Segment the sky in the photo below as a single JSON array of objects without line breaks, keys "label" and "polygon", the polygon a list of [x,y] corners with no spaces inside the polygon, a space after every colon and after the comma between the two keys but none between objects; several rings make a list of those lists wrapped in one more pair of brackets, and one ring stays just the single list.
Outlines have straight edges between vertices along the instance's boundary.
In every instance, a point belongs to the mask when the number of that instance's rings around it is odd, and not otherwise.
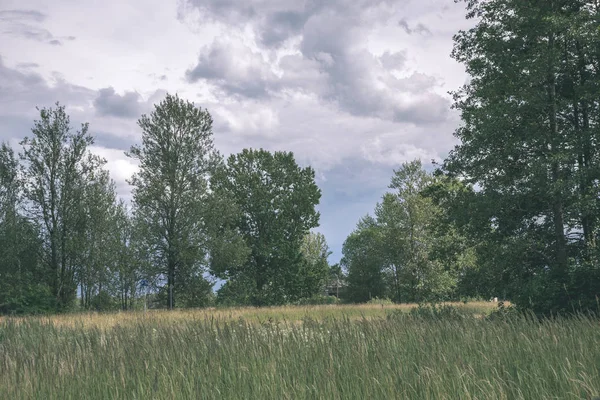
[{"label": "sky", "polygon": [[91,150],[105,158],[120,197],[130,201],[131,195],[127,180],[138,168],[123,152],[142,139],[136,120],[169,92],[193,102],[212,113],[215,145],[224,156],[248,148],[262,148],[272,151],[293,151],[299,164],[314,167],[321,192],[320,226],[314,230],[324,234],[332,251],[330,262],[339,261],[344,240],[362,216],[372,211],[389,185],[394,170],[404,163],[418,158],[429,168],[432,160],[442,161],[456,143],[453,133],[461,119],[452,109],[450,91],[458,89],[467,79],[464,68],[450,57],[453,34],[473,24],[465,19],[464,4],[448,0],[92,0],[0,0],[0,141],[7,141],[18,151],[20,139],[30,134],[37,107],[50,107],[59,101],[67,110],[75,127],[86,121],[97,140]]}]

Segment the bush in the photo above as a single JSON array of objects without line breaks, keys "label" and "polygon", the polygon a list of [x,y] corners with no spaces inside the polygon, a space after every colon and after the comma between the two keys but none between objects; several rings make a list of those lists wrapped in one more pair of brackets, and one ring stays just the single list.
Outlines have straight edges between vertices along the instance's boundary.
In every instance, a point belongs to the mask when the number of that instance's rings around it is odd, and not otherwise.
[{"label": "bush", "polygon": [[99,312],[116,310],[119,307],[111,295],[105,291],[102,291],[92,298],[91,303],[91,308]]},{"label": "bush", "polygon": [[498,308],[490,313],[487,317],[488,320],[504,320],[511,319],[524,315],[517,308],[517,307],[509,305],[510,306],[505,306],[504,302],[500,301],[498,304]]},{"label": "bush", "polygon": [[375,297],[368,301],[367,304],[384,305],[393,305],[394,303],[393,301],[388,298],[384,298],[380,299],[377,297]]},{"label": "bush", "polygon": [[301,299],[296,302],[296,305],[331,305],[340,304],[340,299],[335,296],[317,295],[313,295],[312,297],[306,298]]}]

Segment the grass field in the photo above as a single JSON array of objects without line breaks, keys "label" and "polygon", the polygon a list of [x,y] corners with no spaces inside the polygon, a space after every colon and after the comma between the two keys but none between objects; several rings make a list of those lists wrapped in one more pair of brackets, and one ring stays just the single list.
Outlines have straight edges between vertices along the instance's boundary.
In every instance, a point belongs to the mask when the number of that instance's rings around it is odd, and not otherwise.
[{"label": "grass field", "polygon": [[52,317],[7,318],[0,323],[0,399],[388,399],[589,399],[600,395],[600,320],[585,317],[539,321],[529,318],[490,320],[483,318],[495,305],[491,303],[470,303],[458,306],[461,313],[442,318],[410,316],[407,312],[412,306],[334,306],[227,309],[165,312],[63,315]]}]

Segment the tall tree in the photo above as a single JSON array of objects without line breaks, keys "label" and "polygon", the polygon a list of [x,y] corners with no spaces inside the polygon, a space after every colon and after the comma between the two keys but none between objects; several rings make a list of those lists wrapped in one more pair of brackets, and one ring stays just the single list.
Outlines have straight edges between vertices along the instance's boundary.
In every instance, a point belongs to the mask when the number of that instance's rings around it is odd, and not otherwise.
[{"label": "tall tree", "polygon": [[385,264],[392,277],[393,299],[398,302],[429,300],[441,296],[450,291],[452,284],[451,272],[432,257],[434,241],[434,224],[440,217],[440,211],[430,199],[422,194],[433,181],[432,176],[424,170],[420,161],[415,161],[403,164],[401,168],[395,171],[389,188],[394,190],[384,195],[382,203],[376,207],[375,213],[381,234],[380,250],[385,260]]},{"label": "tall tree", "polygon": [[91,170],[84,190],[82,206],[79,212],[83,213],[82,218],[85,222],[83,235],[79,238],[81,247],[84,251],[77,273],[81,294],[80,299],[83,308],[90,308],[92,299],[104,291],[110,291],[113,278],[114,266],[118,252],[118,245],[116,232],[116,191],[114,182],[110,178],[108,171],[101,169]]},{"label": "tall tree", "polygon": [[377,221],[371,216],[364,216],[358,223],[356,228],[348,237],[343,244],[341,265],[347,270],[347,278],[348,286],[345,292],[345,300],[352,302],[365,302],[373,298],[383,298],[388,296],[388,280],[385,275],[384,270],[384,261],[380,249],[380,231],[377,225]]},{"label": "tall tree", "polygon": [[229,157],[225,166],[212,182],[212,186],[221,198],[231,198],[239,209],[235,225],[250,250],[250,254],[247,261],[238,265],[222,265],[211,272],[217,276],[235,280],[252,281],[254,285],[252,301],[256,304],[273,304],[296,300],[301,296],[300,275],[303,258],[301,251],[302,241],[311,228],[318,226],[319,214],[315,208],[319,201],[321,193],[315,182],[314,170],[310,167],[302,168],[298,166],[292,153],[245,149],[240,153]]},{"label": "tall tree", "polygon": [[127,310],[132,308],[137,290],[138,283],[141,279],[142,273],[145,268],[143,250],[139,244],[140,239],[136,229],[136,222],[133,218],[124,202],[121,200],[116,205],[112,232],[116,250],[114,254],[114,278],[116,282],[116,294],[120,302],[120,306],[122,310]]},{"label": "tall tree", "polygon": [[384,194],[381,202],[376,205],[374,217],[365,217],[359,223],[356,230],[348,237],[343,248],[344,257],[342,262],[348,270],[348,295],[352,301],[364,301],[374,297],[388,297],[397,302],[431,301],[448,299],[453,296],[460,273],[475,262],[472,246],[468,246],[463,235],[447,220],[445,209],[441,207],[442,197],[448,193],[435,178],[424,170],[420,161],[416,160],[404,164],[394,172],[389,188],[393,190]]},{"label": "tall tree", "polygon": [[45,274],[39,260],[39,253],[41,248],[37,230],[29,221],[20,214],[19,210],[22,206],[22,183],[18,173],[18,162],[13,151],[5,142],[0,145],[0,313],[19,313],[26,312],[47,311],[53,304],[49,289],[43,278]]},{"label": "tall tree", "polygon": [[594,183],[599,176],[596,135],[598,131],[598,62],[599,6],[586,1],[558,0],[547,1],[487,0],[467,2],[468,17],[478,21],[474,28],[456,34],[453,57],[464,64],[472,79],[455,96],[455,106],[461,113],[463,124],[455,133],[461,142],[450,155],[444,166],[448,172],[480,188],[480,199],[487,204],[490,238],[506,260],[514,260],[514,264],[505,268],[514,283],[513,296],[522,306],[545,312],[568,310],[591,302],[593,287],[583,288],[577,281],[581,273],[598,276],[598,264],[594,259],[597,232],[595,212],[598,206],[599,190]]},{"label": "tall tree", "polygon": [[145,224],[148,251],[156,255],[158,272],[166,277],[168,296],[167,304],[169,309],[175,308],[175,289],[181,274],[189,273],[189,269],[200,270],[204,261],[206,249],[205,224],[203,219],[204,203],[208,195],[208,179],[220,159],[214,148],[212,134],[212,119],[208,111],[178,97],[167,94],[166,98],[157,105],[150,115],[144,115],[139,119],[138,124],[142,130],[142,146],[133,146],[127,155],[139,161],[140,169],[131,180],[136,217]]},{"label": "tall tree", "polygon": [[76,269],[82,258],[78,241],[83,233],[85,215],[81,211],[86,183],[90,172],[98,168],[103,164],[103,160],[90,154],[87,147],[93,144],[93,139],[88,133],[88,125],[84,123],[79,131],[73,131],[64,107],[57,103],[56,108],[40,109],[40,119],[35,121],[31,138],[27,137],[21,142],[23,149],[21,157],[24,162],[24,190],[28,205],[29,217],[38,225],[44,245],[42,259],[49,271],[49,283],[57,305],[61,309],[71,305],[75,297],[77,287],[75,276]]}]

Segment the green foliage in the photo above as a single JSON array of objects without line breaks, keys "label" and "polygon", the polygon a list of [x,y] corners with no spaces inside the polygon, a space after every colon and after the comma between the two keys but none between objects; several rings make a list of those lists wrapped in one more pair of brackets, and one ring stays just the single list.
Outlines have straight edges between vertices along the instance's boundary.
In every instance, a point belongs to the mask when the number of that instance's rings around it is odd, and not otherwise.
[{"label": "green foliage", "polygon": [[518,308],[512,305],[506,306],[503,301],[498,303],[498,308],[490,313],[487,317],[488,320],[505,320],[518,319],[528,315],[532,316],[531,314],[527,314],[522,312],[520,312]]},{"label": "green foliage", "polygon": [[245,149],[240,153],[229,157],[226,164],[212,179],[211,185],[217,197],[231,199],[238,209],[228,231],[238,233],[249,250],[248,258],[242,262],[212,264],[211,272],[218,277],[234,280],[252,281],[254,285],[251,296],[254,305],[282,304],[313,294],[321,279],[320,264],[307,263],[302,253],[302,242],[310,229],[318,226],[319,214],[315,209],[321,194],[315,182],[314,171],[310,167],[302,168],[297,165],[292,153]]},{"label": "green foliage", "polygon": [[212,289],[213,283],[209,281],[204,277],[200,275],[201,276],[194,276],[186,277],[181,285],[182,286],[176,286],[179,294],[179,301],[181,306],[187,308],[206,307],[214,305],[215,301],[215,296]]},{"label": "green foliage", "polygon": [[90,308],[94,310],[99,312],[112,311],[118,309],[118,305],[113,298],[107,291],[101,291],[93,297],[90,301]]},{"label": "green foliage", "polygon": [[380,236],[375,219],[369,216],[360,219],[355,231],[351,233],[344,243],[342,251],[343,255],[341,263],[348,271],[347,276],[348,287],[344,293],[344,297],[347,302],[365,302],[375,297],[385,297],[387,290],[387,281],[382,269],[383,263],[381,252],[379,252],[378,243]]},{"label": "green foliage", "polygon": [[331,253],[328,246],[324,235],[319,233],[310,232],[304,237],[300,248],[302,259],[298,274],[297,283],[298,288],[295,290],[299,293],[300,298],[312,298],[322,292],[329,276],[330,270],[328,258]]},{"label": "green foliage", "polygon": [[88,132],[88,125],[84,123],[79,131],[73,132],[65,108],[57,103],[55,108],[40,109],[40,119],[35,121],[32,130],[32,137],[25,137],[22,142],[23,152],[21,153],[24,195],[27,201],[27,217],[35,223],[42,241],[42,261],[47,272],[44,276],[59,309],[66,309],[73,303],[77,286],[76,272],[84,257],[81,241],[85,234],[86,215],[84,210],[85,192],[88,184],[93,180],[94,173],[102,167],[105,161],[91,154],[87,148],[95,142]]},{"label": "green foliage", "polygon": [[583,283],[598,276],[597,248],[599,199],[600,158],[596,138],[600,129],[598,84],[600,76],[596,67],[599,54],[597,45],[600,35],[597,7],[581,1],[553,2],[538,1],[491,0],[468,2],[468,17],[476,19],[476,27],[456,34],[453,58],[464,64],[471,78],[467,84],[454,94],[455,108],[460,111],[463,124],[455,133],[461,142],[450,154],[444,165],[445,171],[453,177],[461,178],[467,187],[478,187],[477,191],[469,195],[462,207],[472,213],[466,219],[456,213],[456,217],[477,241],[478,268],[469,271],[468,284],[461,289],[474,294],[504,293],[522,307],[541,313],[570,312],[592,308],[599,287]]},{"label": "green foliage", "polygon": [[217,297],[216,301],[218,306],[248,306],[252,305],[253,299],[256,289],[253,281],[242,276],[235,279],[231,279],[224,283],[222,287],[217,292]]},{"label": "green foliage", "polygon": [[394,302],[388,298],[381,298],[375,297],[366,302],[368,303],[366,304],[383,305],[390,305],[394,304]]},{"label": "green foliage", "polygon": [[297,301],[295,305],[331,305],[340,304],[340,299],[334,296],[318,295],[314,295],[307,298],[303,298]]},{"label": "green foliage", "polygon": [[404,164],[399,170],[395,171],[389,188],[395,190],[384,195],[381,203],[377,204],[374,217],[363,218],[355,231],[347,238],[343,249],[344,257],[343,262],[348,270],[348,287],[347,296],[350,301],[363,302],[373,297],[389,297],[396,302],[409,302],[431,300],[444,300],[452,297],[461,271],[474,264],[474,257],[463,244],[463,237],[451,226],[445,223],[444,209],[435,202],[439,190],[430,189],[437,183],[436,179],[425,171],[419,161]]},{"label": "green foliage", "polygon": [[44,278],[44,270],[39,255],[42,250],[36,227],[18,212],[21,205],[22,183],[18,175],[18,162],[13,151],[7,144],[3,143],[0,147],[0,314],[44,313],[55,307],[54,299],[47,284],[40,277]]},{"label": "green foliage", "polygon": [[212,118],[208,112],[178,97],[168,94],[149,115],[142,115],[138,122],[142,132],[142,146],[133,146],[127,155],[139,161],[141,170],[132,177],[135,217],[143,225],[141,238],[147,251],[153,258],[150,263],[154,268],[154,275],[165,276],[168,292],[167,307],[174,308],[176,287],[182,287],[179,281],[190,275],[200,275],[203,271],[203,264],[208,248],[207,230],[205,218],[208,201],[208,180],[221,160],[214,148],[212,134]]}]

